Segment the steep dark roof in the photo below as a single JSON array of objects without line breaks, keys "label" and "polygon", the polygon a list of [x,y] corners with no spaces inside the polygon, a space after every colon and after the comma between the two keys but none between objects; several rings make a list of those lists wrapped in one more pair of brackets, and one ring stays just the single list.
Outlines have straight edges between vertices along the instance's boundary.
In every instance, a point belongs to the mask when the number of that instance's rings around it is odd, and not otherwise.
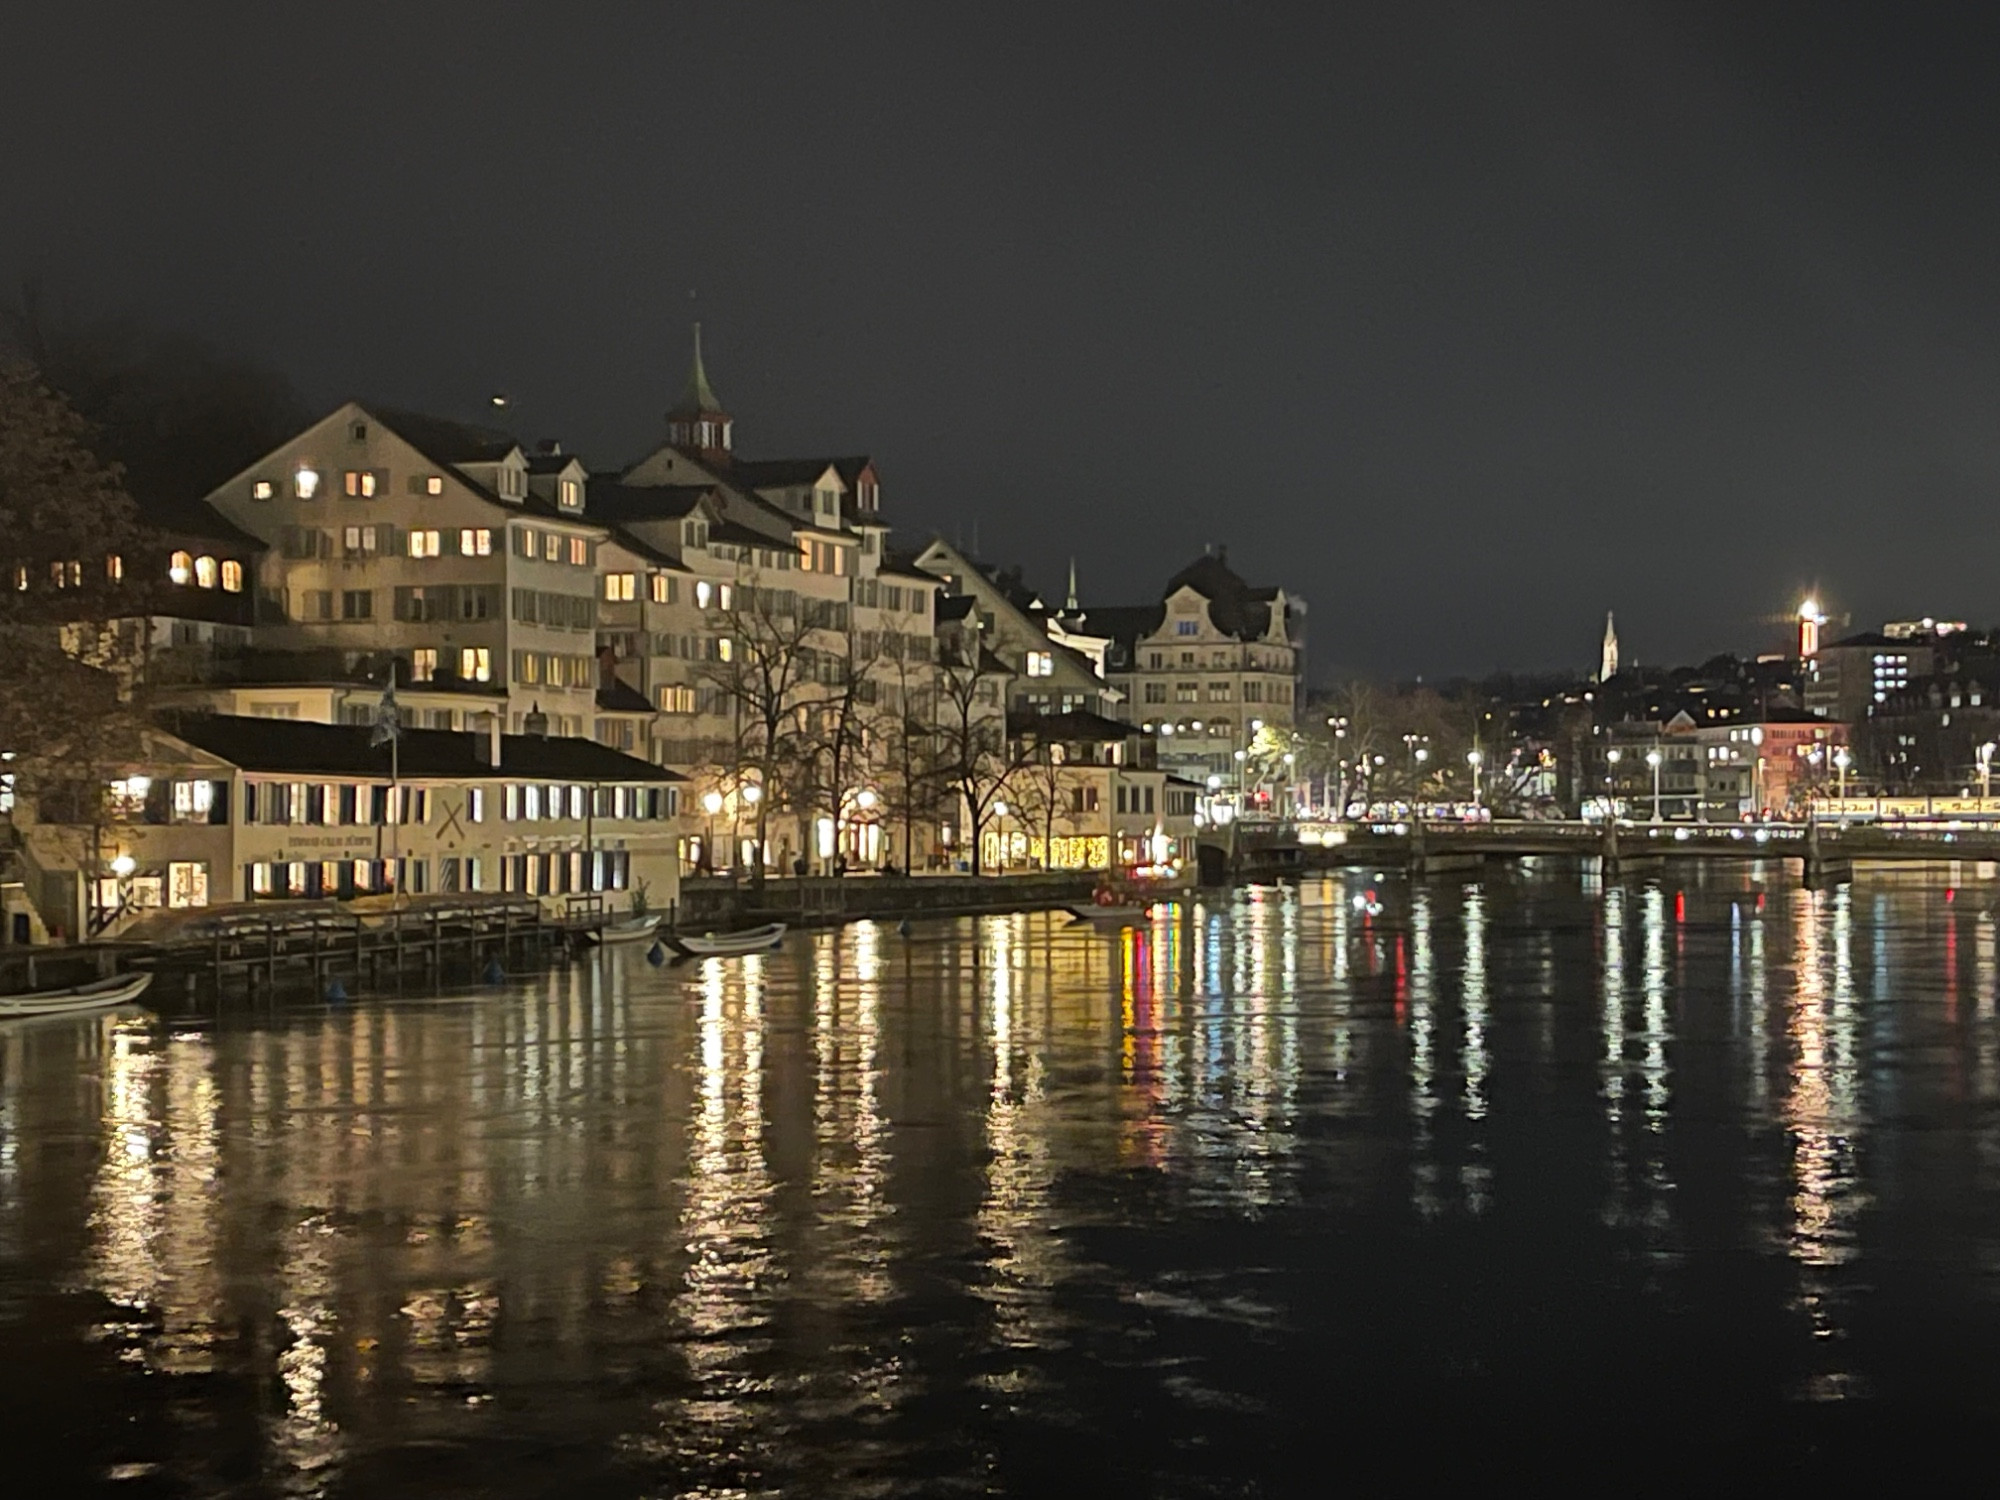
[{"label": "steep dark roof", "polygon": [[1008,717],[1008,734],[1014,737],[1031,735],[1044,742],[1106,743],[1120,741],[1142,733],[1138,726],[1085,710],[1077,710],[1058,714],[1041,714],[1011,711]]},{"label": "steep dark roof", "polygon": [[[756,488],[785,488],[811,485],[830,467],[840,470],[842,463],[855,464],[855,474],[868,460],[843,460],[828,458],[801,458],[766,460],[734,460],[729,469],[730,477],[739,487]],[[851,486],[853,479],[843,472],[842,476]]]},{"label": "steep dark roof", "polygon": [[705,499],[719,517],[724,507],[714,485],[628,485],[613,479],[592,477],[586,485],[585,515],[588,519],[609,523],[629,523],[642,521],[678,519],[685,516]]},{"label": "steep dark roof", "polygon": [[521,444],[510,435],[500,430],[393,408],[369,407],[371,414],[434,462],[447,467],[467,463],[498,462]]},{"label": "steep dark roof", "polygon": [[1082,624],[1090,634],[1105,637],[1129,648],[1137,640],[1156,631],[1164,618],[1164,606],[1160,604],[1135,606],[1093,606],[1082,611]]},{"label": "steep dark roof", "polygon": [[937,597],[934,614],[937,624],[954,623],[968,618],[973,612],[976,601],[971,595],[952,595],[942,594]]},{"label": "steep dark roof", "polygon": [[651,713],[655,710],[643,693],[620,680],[614,679],[608,685],[600,686],[596,695],[597,708],[603,712],[628,713]]},{"label": "steep dark roof", "polygon": [[1263,636],[1270,626],[1272,602],[1278,597],[1276,588],[1253,588],[1214,554],[1205,554],[1171,577],[1162,594],[1167,597],[1183,587],[1191,588],[1210,601],[1209,616],[1218,629],[1238,638],[1249,639]]},{"label": "steep dark roof", "polygon": [[[477,754],[489,742],[483,733],[412,729],[403,731],[397,757],[402,776],[419,779],[483,779],[540,778],[575,781],[672,782],[686,779],[664,768],[585,739],[503,735],[500,768],[482,765]],[[162,724],[176,737],[241,769],[259,772],[387,777],[390,770],[390,747],[370,745],[371,726],[231,716],[182,714],[165,717]]]},{"label": "steep dark roof", "polygon": [[609,527],[609,540],[633,552],[643,560],[656,567],[683,573],[691,571],[675,557],[625,529],[616,525]]},{"label": "steep dark roof", "polygon": [[581,464],[581,458],[574,453],[537,451],[526,455],[527,468],[531,474],[540,475],[558,474],[572,464]]},{"label": "steep dark roof", "polygon": [[142,524],[177,538],[200,539],[228,544],[234,548],[249,551],[263,550],[266,544],[230,521],[205,500],[198,498],[177,499],[161,495],[135,497]]}]

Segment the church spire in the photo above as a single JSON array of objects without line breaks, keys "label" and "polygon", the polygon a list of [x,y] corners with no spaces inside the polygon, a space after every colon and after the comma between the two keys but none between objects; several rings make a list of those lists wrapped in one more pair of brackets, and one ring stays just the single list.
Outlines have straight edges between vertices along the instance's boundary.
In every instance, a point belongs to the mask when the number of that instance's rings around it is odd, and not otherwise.
[{"label": "church spire", "polygon": [[670,443],[712,462],[728,462],[733,441],[733,421],[723,408],[709,380],[703,359],[700,322],[693,324],[693,362],[686,394],[666,413]]},{"label": "church spire", "polygon": [[1064,610],[1065,615],[1073,617],[1079,613],[1076,561],[1073,556],[1069,559],[1068,584]]},{"label": "church spire", "polygon": [[1608,610],[1601,651],[1599,682],[1607,682],[1616,676],[1619,670],[1619,646],[1613,613]]}]

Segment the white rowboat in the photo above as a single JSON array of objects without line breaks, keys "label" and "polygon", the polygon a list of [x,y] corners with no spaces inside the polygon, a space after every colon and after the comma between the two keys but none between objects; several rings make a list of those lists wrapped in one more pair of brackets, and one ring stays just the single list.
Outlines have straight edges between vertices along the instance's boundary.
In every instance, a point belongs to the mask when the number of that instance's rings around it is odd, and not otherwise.
[{"label": "white rowboat", "polygon": [[137,999],[151,983],[152,973],[137,973],[116,976],[69,988],[0,996],[0,1019],[7,1019],[89,1012],[123,1005]]},{"label": "white rowboat", "polygon": [[661,919],[658,913],[609,924],[587,932],[588,941],[602,945],[612,945],[642,941],[652,937]]},{"label": "white rowboat", "polygon": [[687,957],[736,956],[758,952],[777,947],[784,937],[786,926],[781,922],[726,934],[676,935],[665,940],[677,951]]}]

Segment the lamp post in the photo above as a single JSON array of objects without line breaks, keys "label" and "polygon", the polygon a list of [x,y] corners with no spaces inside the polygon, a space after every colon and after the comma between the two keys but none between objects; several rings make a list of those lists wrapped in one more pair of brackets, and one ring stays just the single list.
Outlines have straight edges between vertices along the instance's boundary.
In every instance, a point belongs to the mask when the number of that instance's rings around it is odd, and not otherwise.
[{"label": "lamp post", "polygon": [[1834,753],[1833,759],[1837,770],[1838,780],[1837,797],[1841,806],[1841,821],[1844,827],[1847,820],[1845,806],[1845,779],[1852,757],[1847,747],[1841,746]]},{"label": "lamp post", "polygon": [[1652,820],[1656,824],[1661,821],[1661,770],[1663,757],[1656,747],[1647,753],[1646,760],[1653,772],[1653,797]]},{"label": "lamp post", "polygon": [[1606,793],[1606,819],[1615,822],[1616,818],[1615,780],[1616,768],[1623,754],[1619,748],[1613,747],[1606,751],[1607,768],[1605,777]]},{"label": "lamp post", "polygon": [[996,824],[996,838],[998,846],[998,856],[997,863],[1000,873],[1005,873],[1009,852],[1004,825],[1004,821],[1008,812],[1008,804],[1003,800],[997,800],[991,805]]},{"label": "lamp post", "polygon": [[1986,811],[1984,803],[1990,796],[1991,761],[1994,753],[2000,746],[1993,741],[1988,741],[1978,747],[1977,754],[1982,786],[1982,814]]},{"label": "lamp post", "polygon": [[1467,752],[1466,760],[1471,770],[1472,780],[1472,797],[1475,816],[1481,805],[1481,795],[1480,776],[1483,758],[1479,749],[1475,748]]}]

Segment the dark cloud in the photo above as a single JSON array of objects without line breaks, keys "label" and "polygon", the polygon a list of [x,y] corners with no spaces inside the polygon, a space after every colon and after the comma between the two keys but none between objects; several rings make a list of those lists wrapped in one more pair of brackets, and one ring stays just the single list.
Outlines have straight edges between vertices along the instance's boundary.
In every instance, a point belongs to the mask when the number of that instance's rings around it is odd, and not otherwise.
[{"label": "dark cloud", "polygon": [[316,402],[365,393],[469,416],[505,389],[526,436],[561,435],[606,463],[643,447],[682,380],[688,320],[698,313],[746,451],[871,450],[884,466],[887,504],[914,530],[962,531],[1054,586],[1072,550],[1092,597],[1140,596],[1206,541],[1308,595],[1320,665],[1426,673],[1591,661],[1604,607],[1642,660],[1765,644],[1763,616],[1812,581],[1861,618],[1905,612],[1996,618],[1982,557],[1999,464],[1993,171],[2000,126],[1989,99],[1998,18],[1987,8],[1628,4],[1315,6],[518,6],[47,7],[11,18],[0,276],[33,269],[88,296],[135,305],[284,368]]}]

